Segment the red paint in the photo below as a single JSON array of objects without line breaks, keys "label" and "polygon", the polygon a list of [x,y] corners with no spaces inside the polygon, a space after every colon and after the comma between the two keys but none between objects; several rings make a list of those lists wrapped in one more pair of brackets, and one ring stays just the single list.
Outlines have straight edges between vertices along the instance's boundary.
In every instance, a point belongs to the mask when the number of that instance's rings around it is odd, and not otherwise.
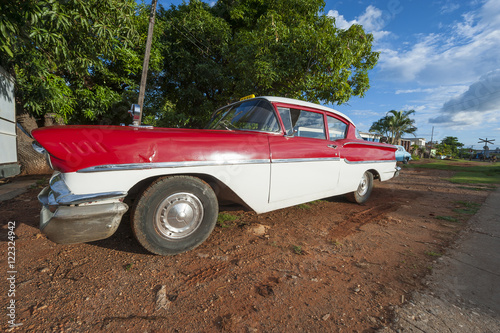
[{"label": "red paint", "polygon": [[[90,167],[103,165],[118,164],[198,161],[232,161],[311,158],[328,158],[335,157],[344,158],[351,162],[385,160],[394,161],[396,147],[391,145],[360,140],[355,138],[355,126],[345,120],[349,127],[346,139],[334,141],[326,139],[315,139],[300,137],[285,137],[282,133],[268,133],[245,131],[207,130],[156,128],[141,128],[125,126],[61,126],[42,128],[33,131],[32,135],[50,153],[52,163],[55,169],[64,172],[71,172]],[[295,106],[297,108],[329,115],[341,119],[339,115],[329,113],[325,111]],[[275,103],[274,106],[294,107],[293,105]],[[328,147],[335,144],[336,148]]]},{"label": "red paint", "polygon": [[344,158],[350,162],[373,161],[385,160],[388,161],[395,161],[395,151],[398,149],[392,145],[382,143],[370,142],[358,139],[345,139],[336,141],[341,147],[340,157]]},{"label": "red paint", "polygon": [[120,126],[58,126],[42,128],[33,131],[32,135],[49,153],[55,169],[64,172],[71,172],[98,165],[140,163],[199,161],[243,160],[269,159],[268,134],[251,132],[215,130],[202,130],[157,128],[151,129]]}]

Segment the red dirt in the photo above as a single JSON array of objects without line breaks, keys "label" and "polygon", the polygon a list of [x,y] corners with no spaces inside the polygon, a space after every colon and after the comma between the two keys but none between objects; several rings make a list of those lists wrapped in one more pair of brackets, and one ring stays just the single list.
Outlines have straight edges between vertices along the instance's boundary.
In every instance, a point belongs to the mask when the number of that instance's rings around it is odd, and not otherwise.
[{"label": "red dirt", "polygon": [[[239,207],[221,207],[221,212],[238,216],[237,220],[217,227],[207,241],[195,250],[175,256],[163,257],[149,254],[134,240],[128,221],[124,220],[116,234],[107,240],[78,245],[58,245],[46,239],[38,230],[39,206],[36,196],[41,188],[32,189],[14,199],[0,203],[2,241],[0,265],[7,272],[7,242],[8,220],[16,222],[16,322],[23,324],[12,331],[77,332],[85,331],[136,332],[368,332],[389,324],[393,307],[407,301],[411,291],[425,287],[422,282],[436,258],[456,236],[470,216],[453,210],[463,206],[462,202],[483,203],[489,192],[446,182],[452,172],[404,168],[400,177],[383,183],[376,182],[371,198],[365,205],[357,205],[337,197],[259,215],[244,211]],[[9,286],[4,282],[1,286],[2,305],[9,304]],[[1,327],[9,330],[5,315]],[[457,218],[458,222],[443,220],[449,217]]]}]

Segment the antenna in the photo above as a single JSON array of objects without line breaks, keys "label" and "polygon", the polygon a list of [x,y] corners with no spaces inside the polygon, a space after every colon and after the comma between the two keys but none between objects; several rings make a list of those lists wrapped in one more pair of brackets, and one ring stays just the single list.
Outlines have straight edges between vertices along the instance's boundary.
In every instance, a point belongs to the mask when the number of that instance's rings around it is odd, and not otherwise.
[{"label": "antenna", "polygon": [[485,139],[479,138],[480,141],[477,143],[483,143],[486,145],[483,147],[484,151],[484,157],[489,158],[489,150],[488,143],[493,144],[493,141],[495,141],[495,139],[489,140],[487,138]]}]

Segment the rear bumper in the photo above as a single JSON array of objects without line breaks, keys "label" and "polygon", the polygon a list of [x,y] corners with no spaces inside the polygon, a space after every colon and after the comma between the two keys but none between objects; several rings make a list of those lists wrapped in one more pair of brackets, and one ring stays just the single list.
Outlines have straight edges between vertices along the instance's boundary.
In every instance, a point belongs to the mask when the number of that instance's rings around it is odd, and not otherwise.
[{"label": "rear bumper", "polygon": [[124,213],[128,210],[128,206],[121,201],[126,194],[117,192],[107,193],[80,195],[76,195],[71,193],[60,176],[57,172],[52,178],[49,186],[43,189],[38,198],[42,204],[42,208],[40,216],[40,230],[51,240],[57,243],[66,244],[78,243],[94,241],[107,238],[114,234],[118,227]]},{"label": "rear bumper", "polygon": [[396,170],[394,174],[394,177],[398,177],[400,173],[401,167],[397,167],[395,168]]}]

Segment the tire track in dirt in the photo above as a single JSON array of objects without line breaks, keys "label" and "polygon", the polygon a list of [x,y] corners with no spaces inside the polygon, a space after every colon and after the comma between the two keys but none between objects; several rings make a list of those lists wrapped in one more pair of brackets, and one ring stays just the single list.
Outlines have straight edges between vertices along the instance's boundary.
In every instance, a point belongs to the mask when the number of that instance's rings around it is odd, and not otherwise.
[{"label": "tire track in dirt", "polygon": [[221,260],[220,262],[200,268],[187,276],[172,292],[176,297],[192,290],[192,287],[202,284],[211,282],[222,275],[228,274],[228,272],[231,266],[241,266],[250,264],[251,265],[258,259],[263,258],[272,254],[272,251],[265,251],[260,250],[256,251],[246,252],[231,259],[228,257],[219,257],[215,260]]},{"label": "tire track in dirt", "polygon": [[388,213],[395,211],[398,207],[398,205],[394,203],[387,203],[385,204],[377,205],[364,210],[353,214],[345,220],[340,223],[329,233],[330,239],[336,239],[345,237],[356,231],[359,231],[359,228],[364,225],[379,220],[383,217]]}]

